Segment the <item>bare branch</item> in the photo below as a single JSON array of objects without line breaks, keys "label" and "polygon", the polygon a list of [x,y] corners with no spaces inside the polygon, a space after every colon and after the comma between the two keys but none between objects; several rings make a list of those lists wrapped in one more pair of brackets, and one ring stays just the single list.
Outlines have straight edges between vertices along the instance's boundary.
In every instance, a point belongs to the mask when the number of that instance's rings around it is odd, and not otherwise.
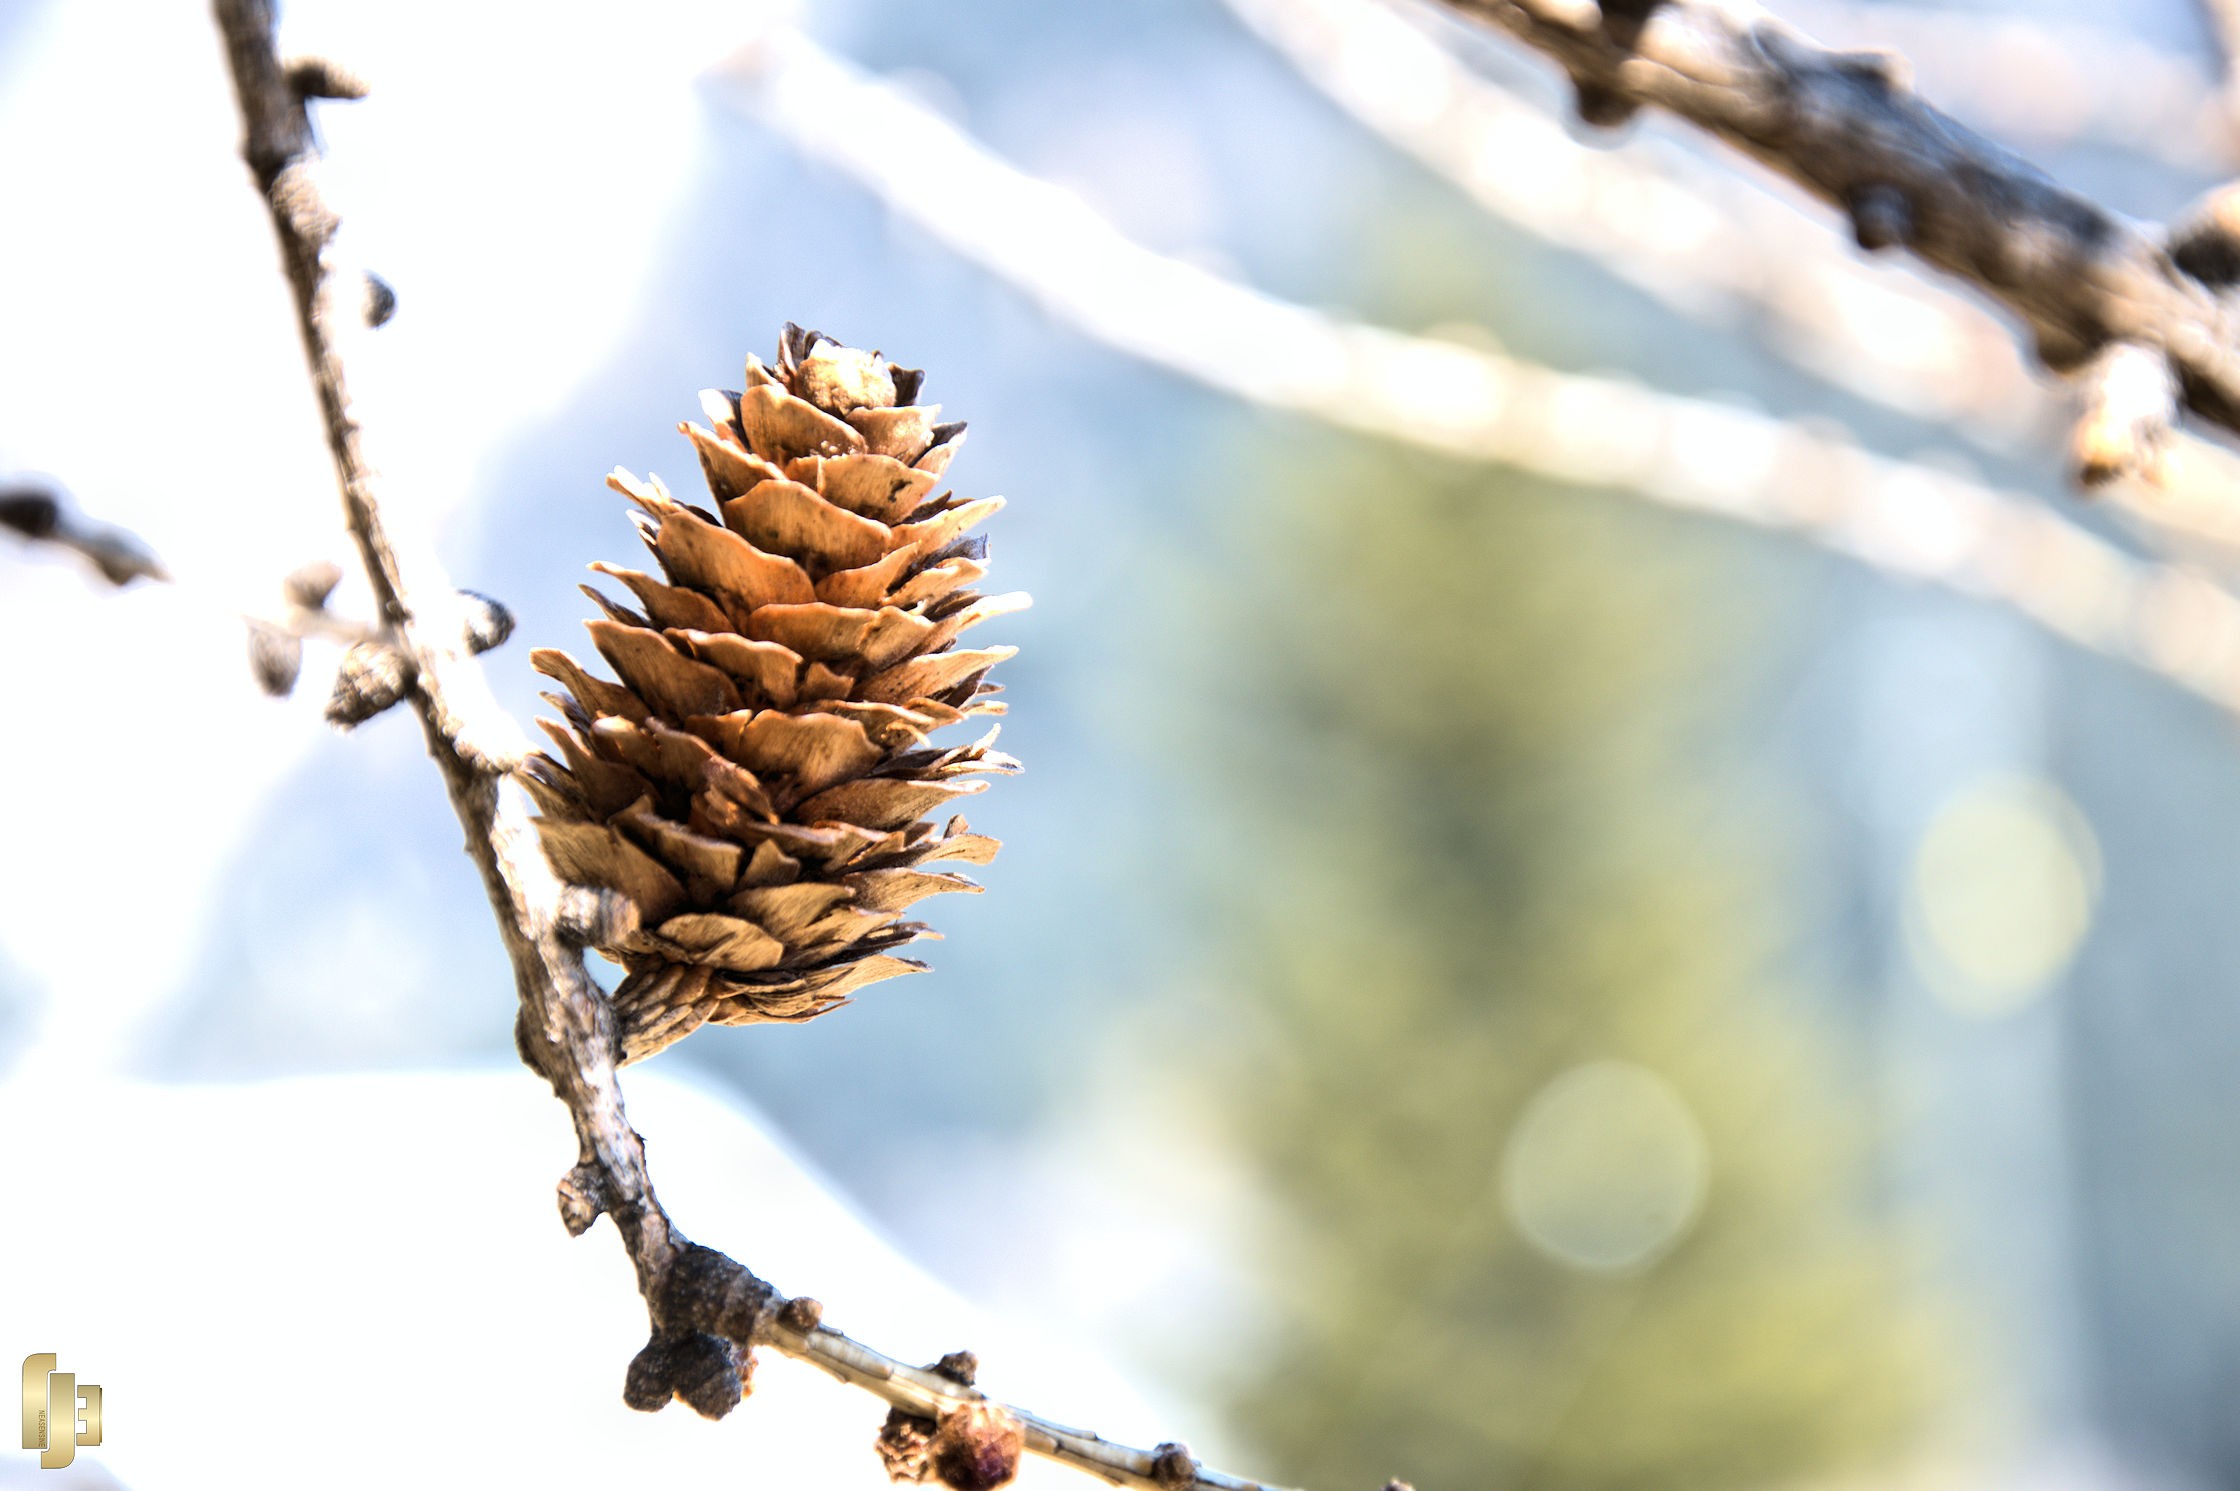
[{"label": "bare branch", "polygon": [[617,1037],[609,1005],[583,966],[580,941],[625,912],[609,902],[568,892],[551,873],[519,792],[500,788],[523,754],[519,729],[493,699],[472,653],[482,632],[459,624],[451,588],[429,556],[404,552],[383,522],[379,484],[351,411],[343,354],[359,282],[336,273],[324,254],[337,220],[318,190],[306,97],[358,97],[364,90],[337,67],[310,61],[282,67],[274,51],[270,0],[215,0],[246,129],[244,154],[270,206],[352,535],[386,622],[385,643],[402,665],[384,675],[411,699],[486,888],[517,979],[519,1051],[567,1106],[578,1138],[579,1161],[557,1187],[563,1223],[578,1236],[606,1213],[622,1236],[649,1311],[651,1338],[629,1367],[624,1400],[649,1411],[679,1397],[705,1416],[721,1417],[740,1401],[759,1343],[813,1362],[943,1434],[974,1431],[973,1481],[933,1465],[955,1485],[989,1488],[1010,1477],[999,1453],[1008,1445],[1072,1464],[1123,1487],[1256,1491],[1262,1488],[1197,1465],[1178,1445],[1134,1450],[1003,1405],[951,1376],[902,1364],[821,1325],[814,1300],[788,1299],[733,1259],[685,1239],[668,1218],[652,1186],[641,1141],[627,1120],[616,1070]]},{"label": "bare branch", "polygon": [[[1644,136],[1613,150],[1578,143],[1537,107],[1464,65],[1428,29],[1386,0],[1225,0],[1234,14],[1352,117],[1439,174],[1491,214],[1594,261],[1683,316],[1749,333],[1769,350],[1856,396],[1917,416],[1947,422],[1972,443],[2004,454],[2043,440],[2052,425],[2053,403],[2018,354],[2011,335],[1989,312],[1901,264],[1850,255],[1825,226],[1666,141]],[[2166,546],[2233,564],[2240,552],[2240,456],[2182,435],[2166,459],[2113,472],[2102,487],[2107,501]],[[1941,34],[1946,19],[1982,47],[1985,17],[1914,14],[1908,29]]]},{"label": "bare branch", "polygon": [[656,1297],[684,1243],[652,1195],[640,1142],[625,1120],[613,1067],[614,1036],[605,1005],[575,950],[556,933],[560,888],[545,863],[518,798],[499,793],[499,778],[522,753],[518,729],[496,704],[457,631],[426,625],[419,597],[452,593],[425,557],[400,555],[382,520],[375,474],[364,454],[345,379],[336,291],[323,256],[336,224],[312,177],[316,154],[303,96],[273,51],[273,12],[266,0],[217,0],[216,11],[246,128],[243,153],[270,208],[353,539],[397,650],[414,666],[414,702],[504,935],[521,999],[524,1055],[550,1080],[575,1119],[583,1170],[594,1178],[597,1207],[614,1215],[649,1298]]},{"label": "bare branch", "polygon": [[1613,150],[1579,143],[1539,107],[1472,70],[1403,11],[1382,0],[1224,0],[1240,20],[1356,120],[1434,171],[1487,211],[1559,247],[1580,253],[1681,315],[1749,331],[1780,355],[1853,394],[1913,415],[1961,423],[2001,449],[2043,433],[2048,399],[2016,354],[2011,333],[1990,314],[1901,266],[1844,252],[1844,242],[1782,201],[1667,141],[1643,136]]},{"label": "bare branch", "polygon": [[46,487],[18,484],[0,487],[0,529],[11,530],[26,541],[70,549],[91,562],[109,584],[121,587],[139,578],[170,580],[170,575],[142,541],[124,529],[94,521],[76,510],[60,491]]},{"label": "bare branch", "polygon": [[[1053,314],[1098,340],[1238,397],[1449,454],[1627,492],[1667,505],[1794,533],[1890,574],[2001,602],[2081,645],[2152,669],[2229,710],[2240,712],[2240,602],[2209,581],[2175,567],[2138,561],[2039,503],[1936,469],[1873,455],[1846,439],[1749,410],[1652,391],[1624,381],[1559,373],[1486,350],[1350,323],[1264,294],[1131,242],[1074,196],[1021,172],[897,89],[873,81],[796,32],[771,36],[734,60],[765,122],[805,153],[848,172],[925,232],[1029,294]],[[906,159],[887,143],[911,139]]]},{"label": "bare branch", "polygon": [[1498,26],[1558,61],[1597,115],[1654,104],[1698,125],[1851,215],[1862,243],[1888,241],[1980,291],[2023,321],[2039,358],[2056,371],[2074,371],[2111,341],[2130,341],[2159,350],[2177,371],[2187,408],[2211,426],[2240,431],[2240,313],[2146,229],[2071,191],[1927,105],[1912,89],[1896,59],[1884,54],[1829,52],[1759,12],[1684,0],[1442,0],[1451,8]]}]

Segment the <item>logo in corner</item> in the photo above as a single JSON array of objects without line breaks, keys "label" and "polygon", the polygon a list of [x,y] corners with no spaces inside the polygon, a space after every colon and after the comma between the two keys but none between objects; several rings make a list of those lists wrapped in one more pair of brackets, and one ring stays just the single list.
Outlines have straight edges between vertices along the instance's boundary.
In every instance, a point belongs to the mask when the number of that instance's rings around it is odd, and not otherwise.
[{"label": "logo in corner", "polygon": [[57,1356],[52,1353],[35,1353],[24,1358],[22,1375],[23,1449],[40,1451],[40,1467],[54,1470],[72,1464],[78,1446],[98,1446],[102,1441],[102,1389],[97,1385],[79,1383],[75,1373],[56,1370]]}]

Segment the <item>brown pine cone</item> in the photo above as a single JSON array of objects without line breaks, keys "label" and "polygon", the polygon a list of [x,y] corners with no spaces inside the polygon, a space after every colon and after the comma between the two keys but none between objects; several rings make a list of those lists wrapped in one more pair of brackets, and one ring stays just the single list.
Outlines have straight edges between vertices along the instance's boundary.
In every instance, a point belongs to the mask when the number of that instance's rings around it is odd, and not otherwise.
[{"label": "brown pine cone", "polygon": [[745,391],[702,394],[714,431],[685,423],[711,492],[708,509],[674,500],[661,484],[617,471],[608,483],[643,509],[635,519],[663,577],[594,564],[629,590],[638,610],[584,586],[606,615],[587,626],[620,683],[594,678],[562,651],[538,650],[531,662],[568,691],[548,696],[566,722],[541,721],[561,755],[533,757],[526,774],[548,858],[564,881],[622,893],[639,914],[601,950],[629,970],[614,996],[624,1062],[647,1057],[706,1022],[804,1021],[837,1006],[862,985],[925,967],[892,951],[930,931],[900,914],[924,896],[980,888],[938,862],[987,863],[999,846],[954,816],[938,830],[928,814],[987,785],[976,774],[1017,770],[988,735],[968,745],[935,749],[926,737],[968,715],[1002,713],[985,673],[1016,649],[957,647],[967,627],[1027,605],[1025,595],[983,596],[972,588],[986,572],[986,540],[968,532],[1003,502],[931,495],[964,433],[916,401],[923,375],[788,324],[773,367],[749,357]]}]

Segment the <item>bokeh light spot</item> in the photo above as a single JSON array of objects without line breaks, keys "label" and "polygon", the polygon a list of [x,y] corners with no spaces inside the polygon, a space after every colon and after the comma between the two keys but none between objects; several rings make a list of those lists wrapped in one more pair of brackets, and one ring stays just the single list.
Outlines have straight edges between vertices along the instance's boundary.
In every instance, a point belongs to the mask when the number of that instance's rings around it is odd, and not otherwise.
[{"label": "bokeh light spot", "polygon": [[2001,774],[1981,779],[1951,795],[1937,810],[1915,854],[1907,895],[1907,937],[1916,964],[1932,992],[1958,1011],[1987,1018],[2020,1009],[2045,991],[2071,961],[2090,925],[2099,890],[2100,860],[2097,842],[2082,813],[2052,782],[2031,774]]},{"label": "bokeh light spot", "polygon": [[1555,1260],[1577,1268],[1602,1272],[1631,1272],[1652,1263],[1686,1235],[1700,1213],[1708,1191],[1709,1151],[1702,1129],[1683,1097],[1660,1075],[1633,1063],[1605,1059],[1576,1067],[1552,1080],[1530,1101],[1507,1142],[1499,1175],[1502,1200],[1511,1221],[1531,1244]]}]

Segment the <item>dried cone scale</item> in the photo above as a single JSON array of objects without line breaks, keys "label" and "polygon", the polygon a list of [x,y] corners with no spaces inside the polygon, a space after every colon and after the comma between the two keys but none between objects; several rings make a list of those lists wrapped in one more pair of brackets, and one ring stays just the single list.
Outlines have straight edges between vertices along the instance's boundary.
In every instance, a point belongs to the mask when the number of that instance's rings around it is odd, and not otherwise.
[{"label": "dried cone scale", "polygon": [[559,753],[534,757],[527,773],[548,858],[564,881],[621,892],[638,912],[602,951],[629,970],[613,999],[625,1062],[650,1055],[702,1025],[809,1020],[865,984],[925,967],[892,952],[929,931],[902,915],[914,902],[944,891],[977,891],[953,866],[988,862],[999,846],[954,816],[938,828],[933,815],[1018,763],[991,749],[995,730],[967,746],[931,747],[928,735],[969,715],[1002,713],[983,676],[1016,649],[959,645],[969,627],[1027,604],[1024,595],[981,596],[986,540],[970,531],[1002,503],[933,494],[964,432],[916,401],[922,375],[788,325],[774,367],[748,359],[745,392],[702,395],[713,430],[686,423],[711,493],[703,508],[619,471],[608,482],[643,511],[634,516],[661,575],[593,565],[628,590],[636,608],[584,587],[606,614],[588,623],[594,646],[622,681],[596,679],[562,651],[538,650],[532,663],[568,690],[549,696],[566,722],[543,721]]}]

